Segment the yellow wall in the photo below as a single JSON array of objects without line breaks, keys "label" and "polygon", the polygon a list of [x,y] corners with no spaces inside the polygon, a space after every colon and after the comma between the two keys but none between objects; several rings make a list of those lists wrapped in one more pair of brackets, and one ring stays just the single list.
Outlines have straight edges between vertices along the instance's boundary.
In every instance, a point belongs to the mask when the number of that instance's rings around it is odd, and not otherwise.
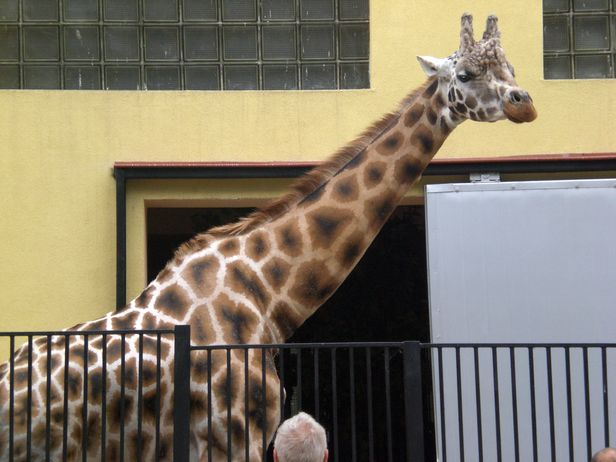
[{"label": "yellow wall", "polygon": [[[115,307],[115,184],[110,172],[114,161],[268,161],[322,160],[386,111],[390,111],[405,94],[424,80],[414,57],[420,53],[444,57],[458,48],[459,17],[466,9],[475,15],[479,30],[489,12],[499,15],[505,49],[517,71],[519,83],[532,94],[539,112],[538,120],[530,125],[466,123],[453,134],[438,155],[442,157],[490,156],[569,152],[616,152],[616,80],[546,81],[542,79],[542,16],[540,0],[371,0],[371,89],[351,91],[233,92],[0,91],[0,256],[0,285],[3,294],[0,304],[0,330],[62,328],[99,315]],[[215,182],[163,183],[145,182],[131,183],[128,195],[129,296],[135,295],[144,284],[144,200],[166,198],[246,197],[251,199],[275,195],[284,188],[285,182],[257,181],[246,183]]]}]

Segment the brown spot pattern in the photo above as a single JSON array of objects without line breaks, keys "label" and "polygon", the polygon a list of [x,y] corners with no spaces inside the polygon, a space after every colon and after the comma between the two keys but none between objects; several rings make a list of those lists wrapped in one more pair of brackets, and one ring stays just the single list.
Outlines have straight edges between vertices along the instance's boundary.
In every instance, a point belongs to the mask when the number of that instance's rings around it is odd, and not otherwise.
[{"label": "brown spot pattern", "polygon": [[379,229],[391,214],[395,208],[397,203],[395,193],[388,191],[386,191],[379,196],[371,199],[366,202],[364,212],[370,224],[373,229]]},{"label": "brown spot pattern", "polygon": [[437,110],[442,108],[445,106],[445,102],[441,94],[439,93],[437,93],[432,100],[434,105],[437,109]]},{"label": "brown spot pattern", "polygon": [[340,263],[347,269],[353,266],[366,249],[366,246],[364,242],[364,234],[360,232],[356,231],[347,238],[341,247],[339,257]]},{"label": "brown spot pattern", "polygon": [[401,146],[403,144],[404,138],[400,131],[397,131],[386,137],[382,142],[377,145],[376,149],[380,154],[384,155],[388,155],[395,154]]},{"label": "brown spot pattern", "polygon": [[365,187],[370,189],[376,186],[380,183],[383,178],[387,165],[385,162],[375,161],[366,166],[363,177]]},{"label": "brown spot pattern", "polygon": [[212,326],[212,321],[210,318],[210,305],[203,305],[197,307],[191,319],[191,340],[196,344],[209,344],[217,337]]},{"label": "brown spot pattern", "polygon": [[220,264],[217,258],[211,255],[194,260],[190,263],[182,273],[183,279],[188,282],[194,292],[198,297],[203,298],[210,296],[216,287],[216,275],[220,268]]},{"label": "brown spot pattern", "polygon": [[258,323],[258,318],[247,306],[233,302],[226,294],[221,294],[214,303],[218,321],[223,328],[225,343],[232,344],[236,343],[241,344],[246,343],[254,332]]},{"label": "brown spot pattern", "polygon": [[284,302],[278,302],[273,309],[271,315],[271,319],[282,337],[282,341],[288,339],[304,321],[304,318],[294,309]]},{"label": "brown spot pattern", "polygon": [[470,95],[466,98],[465,102],[467,107],[471,109],[474,109],[477,105],[478,104],[476,98],[471,95]]},{"label": "brown spot pattern", "polygon": [[246,248],[247,256],[255,261],[259,261],[266,256],[270,249],[270,246],[267,235],[261,231],[254,231],[248,238],[246,244]]},{"label": "brown spot pattern", "polygon": [[424,98],[431,98],[432,96],[436,91],[438,87],[438,80],[435,78],[431,84],[427,87],[423,94]]},{"label": "brown spot pattern", "polygon": [[309,234],[312,241],[312,245],[316,248],[328,248],[334,243],[350,222],[352,218],[352,214],[348,211],[332,207],[322,207],[313,212],[309,213],[307,216]]},{"label": "brown spot pattern", "polygon": [[[136,306],[139,307],[143,308],[147,307],[152,297],[154,291],[154,287],[152,286],[148,286],[140,295],[135,301]],[[90,327],[88,327],[92,330],[97,330],[97,329]]]},{"label": "brown spot pattern", "polygon": [[350,177],[341,179],[334,183],[333,188],[333,197],[336,201],[341,202],[349,202],[357,199],[359,195],[359,191],[358,184],[356,176],[352,176]]},{"label": "brown spot pattern", "polygon": [[269,284],[274,290],[278,294],[281,288],[286,282],[288,278],[290,269],[290,264],[279,258],[273,256],[263,267],[263,274]]},{"label": "brown spot pattern", "polygon": [[316,309],[319,306],[333,293],[340,283],[340,281],[332,275],[326,265],[321,261],[313,260],[302,264],[298,270],[296,276],[296,281],[288,294],[304,308],[310,310]]},{"label": "brown spot pattern", "polygon": [[213,394],[217,397],[218,408],[219,412],[225,412],[226,416],[226,409],[231,406],[234,400],[240,394],[240,385],[239,381],[240,377],[243,377],[243,371],[231,364],[228,369],[225,363],[224,370],[226,374],[221,374],[218,379],[212,385]]},{"label": "brown spot pattern", "polygon": [[132,311],[123,311],[113,315],[111,318],[112,322],[112,326],[114,330],[127,330],[135,328],[136,322],[139,312],[131,310]]},{"label": "brown spot pattern", "polygon": [[420,176],[423,169],[422,164],[419,159],[409,156],[405,156],[397,161],[395,165],[395,172],[394,174],[397,181],[402,184],[414,182],[412,181],[416,180]]},{"label": "brown spot pattern", "polygon": [[426,113],[427,118],[428,122],[432,125],[435,125],[437,120],[437,114],[432,107],[429,107]]},{"label": "brown spot pattern", "polygon": [[228,266],[225,281],[226,286],[229,287],[236,292],[241,293],[253,300],[258,307],[262,308],[268,304],[270,300],[270,296],[268,292],[265,288],[261,279],[248,265],[240,261],[236,261]]},{"label": "brown spot pattern", "polygon": [[177,284],[172,284],[164,289],[156,300],[154,308],[178,319],[183,318],[189,308],[191,303],[184,290]]},{"label": "brown spot pattern", "polygon": [[279,249],[290,256],[299,256],[302,251],[302,237],[299,228],[297,218],[279,227],[275,230],[276,242]]},{"label": "brown spot pattern", "polygon": [[223,240],[219,247],[220,252],[226,257],[234,256],[238,254],[240,248],[238,239],[234,237]]},{"label": "brown spot pattern", "polygon": [[419,125],[413,133],[411,137],[411,144],[418,147],[423,154],[430,154],[434,147],[434,140],[433,135],[430,129],[423,125]]},{"label": "brown spot pattern", "polygon": [[405,115],[404,119],[404,123],[407,127],[411,127],[417,123],[420,119],[426,107],[420,102],[414,104],[411,108]]}]

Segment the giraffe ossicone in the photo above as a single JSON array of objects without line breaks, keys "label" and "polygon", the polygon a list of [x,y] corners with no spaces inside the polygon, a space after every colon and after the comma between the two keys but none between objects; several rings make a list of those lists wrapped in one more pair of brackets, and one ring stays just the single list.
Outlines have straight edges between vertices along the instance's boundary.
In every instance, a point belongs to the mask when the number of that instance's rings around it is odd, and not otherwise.
[{"label": "giraffe ossicone", "polygon": [[[178,324],[190,324],[193,344],[262,344],[284,342],[345,280],[410,186],[416,181],[452,130],[464,120],[530,122],[537,116],[530,95],[516,84],[513,68],[504,55],[495,16],[489,17],[482,40],[474,41],[471,15],[463,15],[459,49],[446,59],[418,58],[429,79],[402,101],[401,106],[300,181],[288,195],[237,223],[213,229],[185,243],[154,281],[122,310],[72,328],[76,331],[169,328]],[[249,461],[261,461],[263,431],[269,443],[279,422],[280,389],[271,350],[264,357],[258,352],[232,354],[228,365],[225,353],[221,351],[208,354],[194,351],[191,360],[191,460],[207,461],[209,440],[215,461],[227,460],[228,429],[233,461],[245,460],[245,444],[249,444]],[[66,419],[68,460],[81,459],[82,423],[84,338],[71,340],[67,388],[64,383],[65,343],[56,338],[51,345],[50,390],[47,394],[47,340],[35,339],[32,350],[32,460],[44,460],[47,437],[52,460],[58,460],[63,450],[63,427]],[[88,342],[88,458],[101,457],[101,415],[106,414],[105,447],[108,461],[120,459],[120,428],[124,427],[126,460],[136,460],[138,398],[135,380],[139,355],[137,342],[129,339],[122,348],[116,335],[107,337],[106,377],[102,373],[102,340],[99,335]],[[144,335],[143,408],[141,451],[144,460],[155,460],[153,409],[157,406],[161,414],[159,460],[170,460],[172,452],[173,343],[166,338],[162,345],[160,394],[155,389],[156,336]],[[13,377],[6,363],[0,366],[0,461],[8,461],[9,391],[14,383],[15,462],[26,458],[27,369],[28,355],[27,345],[16,351]],[[126,388],[120,392],[120,352],[125,351]],[[105,384],[107,409],[102,408],[101,384]],[[50,404],[50,428],[46,427],[46,406]],[[208,431],[208,408],[212,408],[212,430]],[[63,408],[65,391],[68,395],[67,414]],[[262,383],[262,367],[267,379]],[[208,396],[208,379],[212,392]]]}]

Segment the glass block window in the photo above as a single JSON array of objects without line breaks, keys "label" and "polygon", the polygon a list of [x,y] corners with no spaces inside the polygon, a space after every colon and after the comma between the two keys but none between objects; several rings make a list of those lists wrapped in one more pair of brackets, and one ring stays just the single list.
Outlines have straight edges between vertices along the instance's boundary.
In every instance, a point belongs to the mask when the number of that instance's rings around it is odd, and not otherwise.
[{"label": "glass block window", "polygon": [[543,0],[544,67],[544,75],[546,79],[571,79],[616,78],[616,0]]},{"label": "glass block window", "polygon": [[[0,0],[0,88],[5,89],[212,90],[247,90],[352,89],[369,88],[369,0]],[[595,38],[585,38],[586,46],[595,46]]]}]

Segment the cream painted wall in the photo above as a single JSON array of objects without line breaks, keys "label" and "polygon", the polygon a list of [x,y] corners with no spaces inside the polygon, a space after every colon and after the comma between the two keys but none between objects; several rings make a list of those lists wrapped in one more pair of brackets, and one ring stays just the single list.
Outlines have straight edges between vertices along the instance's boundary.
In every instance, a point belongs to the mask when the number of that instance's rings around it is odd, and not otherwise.
[{"label": "cream painted wall", "polygon": [[[111,168],[114,161],[277,161],[322,160],[385,112],[391,110],[403,96],[424,80],[414,57],[419,54],[446,56],[458,47],[459,15],[468,9],[476,16],[478,34],[487,13],[499,15],[505,50],[517,70],[519,83],[532,94],[539,112],[538,120],[530,125],[466,123],[453,134],[438,155],[442,157],[492,156],[526,154],[616,151],[616,80],[543,81],[541,0],[371,0],[371,89],[354,91],[248,92],[178,92],[0,91],[0,215],[0,285],[3,295],[0,307],[0,330],[63,328],[113,309],[115,297],[115,197]],[[132,183],[129,192],[129,295],[135,295],[143,285],[144,231],[144,200],[171,197],[202,198],[269,197],[280,193],[284,182],[249,183],[217,182],[184,184]]]}]

